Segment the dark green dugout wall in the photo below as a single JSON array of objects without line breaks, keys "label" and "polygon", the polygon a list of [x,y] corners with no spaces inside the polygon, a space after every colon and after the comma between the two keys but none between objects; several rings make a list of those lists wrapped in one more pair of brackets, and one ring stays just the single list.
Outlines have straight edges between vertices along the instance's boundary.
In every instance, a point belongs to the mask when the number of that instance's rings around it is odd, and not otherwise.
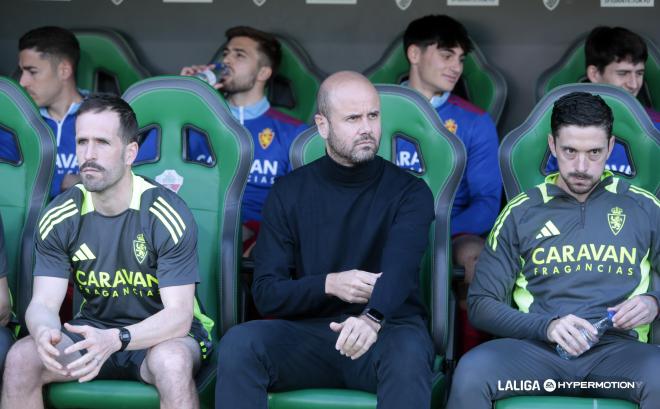
[{"label": "dark green dugout wall", "polygon": [[[303,0],[217,0],[207,3],[166,3],[160,0],[37,1],[4,0],[2,6],[0,33],[0,74],[11,74],[17,65],[16,52],[18,38],[29,29],[42,25],[57,24],[66,27],[87,27],[115,29],[128,39],[140,62],[154,74],[178,74],[182,66],[208,61],[224,40],[224,31],[234,25],[248,25],[284,35],[293,39],[305,49],[316,66],[328,74],[345,68],[362,72],[377,61],[388,46],[411,20],[427,14],[447,14],[461,21],[490,62],[501,71],[508,85],[507,105],[499,122],[499,129],[503,135],[521,123],[537,102],[535,85],[542,72],[559,60],[575,39],[597,25],[623,25],[646,36],[656,44],[660,44],[660,31],[657,24],[660,5],[657,0],[654,7],[600,7],[600,1],[579,1],[559,0],[551,11],[542,0],[500,0],[498,7],[450,6],[446,0],[357,0],[355,5],[328,5],[308,4]],[[408,8],[401,10],[396,2]]]}]

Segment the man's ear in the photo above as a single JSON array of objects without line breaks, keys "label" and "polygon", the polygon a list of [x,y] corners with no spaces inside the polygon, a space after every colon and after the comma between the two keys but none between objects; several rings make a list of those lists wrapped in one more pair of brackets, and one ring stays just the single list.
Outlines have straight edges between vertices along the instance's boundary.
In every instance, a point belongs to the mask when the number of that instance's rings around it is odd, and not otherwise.
[{"label": "man's ear", "polygon": [[126,146],[125,155],[125,164],[130,166],[131,165],[132,165],[136,158],[138,153],[139,147],[138,143],[136,142],[131,142]]},{"label": "man's ear", "polygon": [[412,44],[407,48],[406,53],[408,59],[411,65],[419,63],[420,58],[422,53],[422,51],[420,47],[414,44]]},{"label": "man's ear", "polygon": [[595,65],[589,65],[586,70],[586,74],[588,79],[591,83],[600,83],[602,78],[601,74],[598,69]]},{"label": "man's ear", "polygon": [[610,156],[616,143],[616,139],[614,135],[612,135],[608,140],[608,153],[607,158],[609,159]]},{"label": "man's ear", "polygon": [[557,157],[556,150],[555,141],[553,136],[551,132],[550,134],[549,132],[547,140],[549,148],[553,156]]},{"label": "man's ear", "polygon": [[258,72],[257,75],[257,80],[265,82],[269,80],[271,77],[273,73],[272,67],[268,66],[263,66],[261,67],[260,67]]},{"label": "man's ear", "polygon": [[73,67],[70,61],[66,59],[63,59],[58,63],[57,67],[57,71],[58,75],[61,80],[67,80],[73,76],[74,72]]},{"label": "man's ear", "polygon": [[314,120],[320,135],[324,140],[327,140],[329,133],[329,126],[328,119],[323,115],[319,113],[318,113],[314,116]]}]

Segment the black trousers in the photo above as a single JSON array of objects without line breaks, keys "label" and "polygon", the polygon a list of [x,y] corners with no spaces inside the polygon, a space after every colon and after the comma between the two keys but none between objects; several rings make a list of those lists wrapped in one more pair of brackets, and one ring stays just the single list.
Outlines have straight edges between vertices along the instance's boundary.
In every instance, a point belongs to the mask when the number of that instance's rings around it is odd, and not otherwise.
[{"label": "black trousers", "polygon": [[[490,409],[493,401],[516,395],[546,395],[583,396],[623,399],[638,403],[641,409],[657,408],[660,401],[660,347],[613,335],[606,335],[594,346],[578,358],[568,361],[559,357],[553,345],[540,341],[509,339],[499,339],[482,344],[469,352],[460,360],[454,376],[447,409]],[[565,383],[551,393],[545,390],[544,383],[547,379]],[[610,383],[606,386],[595,384],[582,384],[585,388],[566,384],[566,382],[583,382]],[[538,381],[541,390],[533,390],[533,381]]]},{"label": "black trousers", "polygon": [[219,344],[218,373],[216,384],[216,409],[267,409],[267,391],[274,392],[310,388],[348,388],[377,393],[378,409],[397,408],[430,408],[433,350],[432,343],[425,323],[421,317],[412,317],[404,320],[388,321],[380,331],[376,342],[365,355],[354,361],[342,355],[334,348],[338,335],[329,328],[329,322],[342,322],[346,317],[294,321],[282,320],[269,320],[251,321],[234,327],[224,335]]}]

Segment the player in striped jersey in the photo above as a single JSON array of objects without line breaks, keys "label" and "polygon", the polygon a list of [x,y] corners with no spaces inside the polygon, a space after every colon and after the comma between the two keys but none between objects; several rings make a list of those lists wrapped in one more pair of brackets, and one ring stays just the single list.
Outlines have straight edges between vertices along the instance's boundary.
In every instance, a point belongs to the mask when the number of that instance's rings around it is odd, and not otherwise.
[{"label": "player in striped jersey", "polygon": [[[193,375],[210,352],[210,320],[201,314],[195,299],[195,286],[199,280],[197,258],[197,229],[190,211],[180,198],[165,188],[132,173],[131,165],[137,153],[137,122],[129,104],[114,96],[94,96],[85,101],[80,109],[76,125],[76,144],[82,183],[57,197],[42,214],[35,235],[37,251],[33,297],[26,313],[26,321],[30,335],[15,344],[8,356],[6,381],[3,388],[2,407],[42,407],[41,387],[46,383],[76,380],[83,382],[95,379],[134,379],[155,385],[159,392],[162,408],[197,408],[198,401]],[[76,317],[62,327],[57,315],[71,275],[85,301]]]}]

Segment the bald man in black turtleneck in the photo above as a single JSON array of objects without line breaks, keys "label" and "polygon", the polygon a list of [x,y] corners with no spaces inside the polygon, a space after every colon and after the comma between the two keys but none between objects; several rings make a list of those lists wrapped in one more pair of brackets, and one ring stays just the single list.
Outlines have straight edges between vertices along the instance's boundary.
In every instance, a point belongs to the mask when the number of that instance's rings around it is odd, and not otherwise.
[{"label": "bald man in black turtleneck", "polygon": [[[309,388],[351,388],[377,393],[379,408],[426,408],[430,406],[433,350],[419,287],[419,266],[428,242],[428,231],[434,216],[432,194],[424,182],[377,156],[381,133],[379,94],[367,79],[355,72],[338,72],[324,81],[318,95],[319,114],[314,117],[319,133],[325,139],[327,155],[289,174],[276,182],[264,206],[262,227],[256,247],[253,292],[256,306],[263,315],[277,319],[248,322],[233,328],[220,340],[216,408],[267,408],[267,392]],[[289,265],[295,265],[295,274],[291,275]]]}]

